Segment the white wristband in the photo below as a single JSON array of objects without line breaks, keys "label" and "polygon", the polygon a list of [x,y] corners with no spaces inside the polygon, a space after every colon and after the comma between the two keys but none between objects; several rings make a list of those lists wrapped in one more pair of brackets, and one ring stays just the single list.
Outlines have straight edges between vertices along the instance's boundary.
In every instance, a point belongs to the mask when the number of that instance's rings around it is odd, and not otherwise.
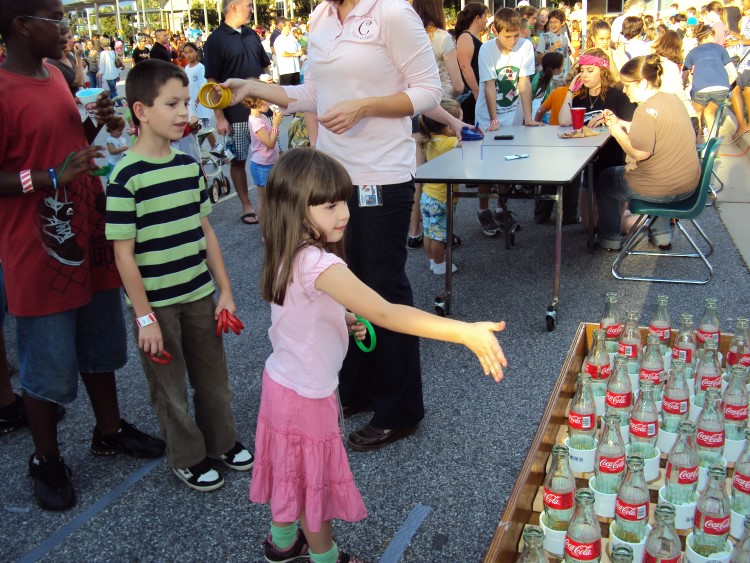
[{"label": "white wristband", "polygon": [[157,322],[154,312],[151,312],[146,315],[140,318],[136,318],[136,322],[139,328],[142,328]]}]

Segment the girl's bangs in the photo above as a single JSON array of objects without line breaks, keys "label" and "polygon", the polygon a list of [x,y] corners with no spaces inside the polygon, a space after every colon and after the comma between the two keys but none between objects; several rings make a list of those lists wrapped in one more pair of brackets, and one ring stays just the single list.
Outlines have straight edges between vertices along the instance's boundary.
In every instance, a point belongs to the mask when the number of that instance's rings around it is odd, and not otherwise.
[{"label": "girl's bangs", "polygon": [[348,201],[353,192],[353,187],[351,179],[342,166],[335,162],[331,161],[322,161],[315,164],[325,169],[321,171],[318,181],[312,183],[309,196],[308,205],[313,206],[331,203],[336,203],[340,201]]}]

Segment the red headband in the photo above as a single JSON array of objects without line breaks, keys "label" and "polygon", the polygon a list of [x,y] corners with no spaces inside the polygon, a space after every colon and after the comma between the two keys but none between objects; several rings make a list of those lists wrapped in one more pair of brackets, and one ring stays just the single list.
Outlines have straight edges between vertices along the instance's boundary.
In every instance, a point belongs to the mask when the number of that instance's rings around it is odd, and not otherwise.
[{"label": "red headband", "polygon": [[610,65],[608,60],[594,55],[582,55],[578,62],[580,66],[595,66],[608,69]]}]

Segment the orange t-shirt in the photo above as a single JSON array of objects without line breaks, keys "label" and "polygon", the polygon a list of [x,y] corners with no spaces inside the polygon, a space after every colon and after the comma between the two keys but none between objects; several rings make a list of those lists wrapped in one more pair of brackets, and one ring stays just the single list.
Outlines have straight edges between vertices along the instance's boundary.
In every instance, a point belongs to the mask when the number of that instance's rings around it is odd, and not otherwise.
[{"label": "orange t-shirt", "polygon": [[559,125],[559,121],[558,118],[560,109],[564,102],[568,89],[568,85],[564,86],[561,86],[553,90],[546,99],[542,102],[541,106],[550,111],[549,125]]}]

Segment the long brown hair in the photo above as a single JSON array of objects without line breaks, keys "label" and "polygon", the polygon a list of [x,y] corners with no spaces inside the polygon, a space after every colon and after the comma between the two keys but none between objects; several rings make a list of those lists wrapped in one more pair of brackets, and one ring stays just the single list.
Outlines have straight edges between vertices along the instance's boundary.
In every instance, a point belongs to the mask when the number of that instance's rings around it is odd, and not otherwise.
[{"label": "long brown hair", "polygon": [[342,165],[328,155],[314,149],[299,147],[284,153],[273,167],[266,187],[267,205],[261,227],[265,243],[263,264],[260,279],[261,296],[264,300],[283,306],[288,285],[292,281],[295,260],[299,252],[306,246],[315,246],[343,258],[343,241],[329,244],[318,231],[309,215],[309,206],[347,201],[353,192],[352,180]]},{"label": "long brown hair", "polygon": [[[606,92],[616,86],[618,82],[617,81],[612,74],[609,68],[604,68],[600,67],[601,83],[600,97],[603,102],[606,96]],[[585,51],[582,55],[591,55],[610,61],[609,55],[602,50],[597,48],[593,48]],[[583,84],[578,92],[577,96],[583,96],[588,95],[588,90]],[[574,75],[580,72],[580,64],[577,64],[574,69],[575,73]]]},{"label": "long brown hair", "polygon": [[635,57],[624,64],[620,71],[621,77],[626,78],[630,81],[639,82],[644,79],[648,82],[651,87],[657,89],[661,86],[662,80],[663,68],[658,54],[654,53],[646,56]]},{"label": "long brown hair", "polygon": [[485,18],[489,10],[486,5],[476,2],[470,2],[465,5],[464,9],[458,13],[454,31],[456,39],[471,26],[476,17],[480,17]]},{"label": "long brown hair", "polygon": [[667,30],[652,43],[652,48],[656,54],[669,60],[681,67],[684,61],[682,43],[679,34],[673,30]]},{"label": "long brown hair", "polygon": [[415,11],[422,21],[424,28],[433,27],[445,30],[445,14],[443,4],[443,0],[413,0],[412,5]]}]

